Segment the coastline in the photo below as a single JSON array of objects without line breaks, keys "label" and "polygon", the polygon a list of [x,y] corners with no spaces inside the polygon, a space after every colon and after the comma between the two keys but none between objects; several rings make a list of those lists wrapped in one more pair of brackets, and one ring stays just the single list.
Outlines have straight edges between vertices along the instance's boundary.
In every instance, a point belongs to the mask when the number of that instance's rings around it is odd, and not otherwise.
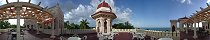
[{"label": "coastline", "polygon": [[140,28],[142,29],[149,30],[153,30],[162,31],[166,31],[166,30],[170,31],[172,29],[170,28],[165,27],[163,28]]}]

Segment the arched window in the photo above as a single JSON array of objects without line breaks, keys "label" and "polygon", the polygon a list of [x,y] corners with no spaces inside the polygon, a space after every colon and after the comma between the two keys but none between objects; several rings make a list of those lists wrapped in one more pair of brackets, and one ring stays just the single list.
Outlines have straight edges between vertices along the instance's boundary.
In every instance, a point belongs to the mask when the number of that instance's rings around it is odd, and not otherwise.
[{"label": "arched window", "polygon": [[172,28],[172,32],[176,31],[175,30],[175,26],[173,24]]},{"label": "arched window", "polygon": [[107,33],[107,22],[105,18],[104,27],[104,32]]},{"label": "arched window", "polygon": [[101,31],[99,30],[101,25],[100,20],[98,23],[97,32]]},{"label": "arched window", "polygon": [[112,31],[112,24],[110,20],[108,20],[110,24],[109,23],[110,31]]}]

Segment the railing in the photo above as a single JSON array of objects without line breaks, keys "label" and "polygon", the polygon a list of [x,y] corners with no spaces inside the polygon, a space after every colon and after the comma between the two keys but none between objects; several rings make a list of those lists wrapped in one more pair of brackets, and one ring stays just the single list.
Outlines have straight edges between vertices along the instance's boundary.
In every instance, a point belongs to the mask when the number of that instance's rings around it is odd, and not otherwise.
[{"label": "railing", "polygon": [[175,40],[179,40],[180,36],[180,34],[177,30],[177,32],[166,31],[162,31],[150,30],[145,30],[146,35],[151,36],[157,38],[172,37],[170,38],[173,38]]},{"label": "railing", "polygon": [[112,29],[112,32],[136,32],[136,29]]},{"label": "railing", "polygon": [[5,29],[0,29],[0,32],[7,32],[9,30]]},{"label": "railing", "polygon": [[95,33],[95,29],[64,29],[64,32],[62,33],[67,34],[82,34],[91,33]]},{"label": "railing", "polygon": [[6,29],[0,29],[0,32],[7,32],[12,29],[14,28],[8,28]]},{"label": "railing", "polygon": [[151,30],[137,29],[112,29],[113,32],[130,32],[143,33],[146,35],[151,36],[157,38],[171,37],[172,38],[175,40],[179,40],[180,36],[180,34],[177,30],[177,32],[165,31],[161,31]]},{"label": "railing", "polygon": [[[165,31],[161,31],[151,30],[137,29],[112,29],[112,32],[130,32],[143,33],[146,35],[151,36],[155,38],[159,38],[170,37],[174,39],[174,40],[178,39],[176,40],[179,40],[180,36],[180,34],[177,30],[177,32]],[[67,29],[64,29],[63,33],[66,34],[82,34],[91,33],[95,33],[95,29],[69,29],[71,30]],[[51,29],[44,29],[44,31],[43,29],[44,33],[49,34],[51,34]]]}]

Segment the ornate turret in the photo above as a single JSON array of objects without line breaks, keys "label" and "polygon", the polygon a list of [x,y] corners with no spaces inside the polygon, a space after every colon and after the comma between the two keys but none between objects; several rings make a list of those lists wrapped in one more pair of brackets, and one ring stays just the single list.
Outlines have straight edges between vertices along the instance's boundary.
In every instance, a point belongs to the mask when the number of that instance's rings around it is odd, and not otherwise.
[{"label": "ornate turret", "polygon": [[[104,0],[103,2],[99,4],[94,14],[90,16],[92,17],[92,18],[96,20],[96,32],[98,33],[98,37],[106,36],[110,36],[111,35],[112,27],[112,20],[118,17],[113,13],[111,8],[108,3],[107,4]],[[99,37],[99,39],[100,39],[100,38]]]},{"label": "ornate turret", "polygon": [[108,3],[107,4],[104,0],[103,2],[99,4],[95,12],[95,14],[91,15],[93,19],[95,19],[99,17],[99,16],[102,17],[109,17],[113,19],[117,18],[115,14],[113,13],[111,8]]},{"label": "ornate turret", "polygon": [[180,31],[184,31],[184,24],[186,24],[186,22],[189,18],[185,16],[186,17],[180,18],[178,19]]}]

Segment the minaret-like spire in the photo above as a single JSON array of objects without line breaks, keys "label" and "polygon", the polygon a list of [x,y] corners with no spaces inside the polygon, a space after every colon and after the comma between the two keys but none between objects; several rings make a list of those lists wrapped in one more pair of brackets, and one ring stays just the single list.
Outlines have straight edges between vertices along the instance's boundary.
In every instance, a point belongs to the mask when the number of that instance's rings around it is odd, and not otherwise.
[{"label": "minaret-like spire", "polygon": [[56,6],[59,6],[59,3],[57,2]]},{"label": "minaret-like spire", "polygon": [[57,0],[57,5],[59,5],[59,0]]},{"label": "minaret-like spire", "polygon": [[102,7],[106,1],[104,0],[102,0],[101,4],[102,2]]},{"label": "minaret-like spire", "polygon": [[102,3],[101,7],[102,6],[105,4],[102,2],[105,2],[105,0],[102,0],[101,4]]},{"label": "minaret-like spire", "polygon": [[55,6],[59,7],[59,0],[57,0],[57,4]]}]

